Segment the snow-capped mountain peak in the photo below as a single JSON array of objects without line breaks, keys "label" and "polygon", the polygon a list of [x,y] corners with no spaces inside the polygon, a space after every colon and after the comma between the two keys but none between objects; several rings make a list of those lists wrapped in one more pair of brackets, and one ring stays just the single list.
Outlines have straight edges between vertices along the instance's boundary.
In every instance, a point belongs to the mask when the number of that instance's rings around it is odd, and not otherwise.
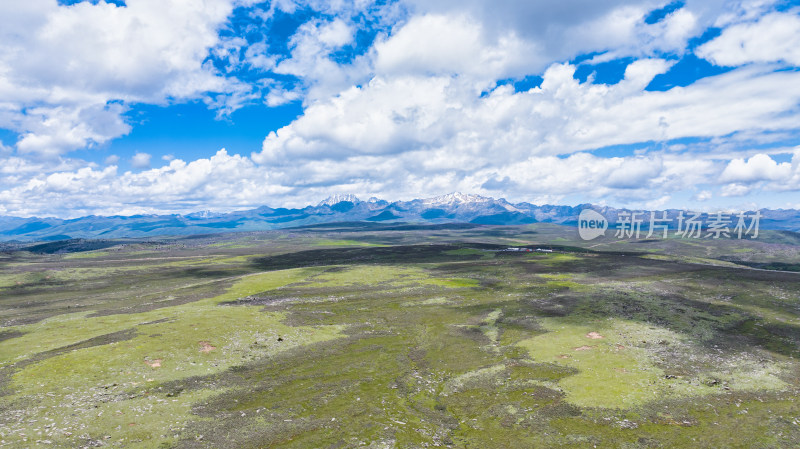
[{"label": "snow-capped mountain peak", "polygon": [[346,201],[354,203],[358,203],[362,201],[353,194],[337,194],[330,196],[316,205],[319,206],[332,206],[341,202]]},{"label": "snow-capped mountain peak", "polygon": [[423,204],[430,206],[448,206],[467,203],[483,203],[490,202],[494,199],[473,194],[465,194],[458,192],[448,194],[422,200]]},{"label": "snow-capped mountain peak", "polygon": [[185,215],[189,218],[201,219],[205,219],[210,218],[217,217],[224,214],[211,211],[212,210],[205,210],[201,211],[195,212]]}]

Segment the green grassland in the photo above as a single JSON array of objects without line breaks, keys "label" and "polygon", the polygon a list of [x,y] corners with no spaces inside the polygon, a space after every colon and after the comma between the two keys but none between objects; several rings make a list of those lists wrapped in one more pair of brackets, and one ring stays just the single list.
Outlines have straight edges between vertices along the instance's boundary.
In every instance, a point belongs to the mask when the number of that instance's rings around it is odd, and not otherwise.
[{"label": "green grassland", "polygon": [[[544,225],[377,231],[333,226],[311,229],[175,238],[104,246],[99,250],[41,254],[17,250],[0,256],[0,447],[263,448],[574,448],[597,447],[646,448],[702,447],[789,448],[800,446],[800,273],[758,268],[757,264],[791,268],[800,262],[793,234],[766,232],[763,241],[666,240],[653,242],[577,241],[570,228]],[[553,253],[501,251],[511,244],[553,248]]]}]

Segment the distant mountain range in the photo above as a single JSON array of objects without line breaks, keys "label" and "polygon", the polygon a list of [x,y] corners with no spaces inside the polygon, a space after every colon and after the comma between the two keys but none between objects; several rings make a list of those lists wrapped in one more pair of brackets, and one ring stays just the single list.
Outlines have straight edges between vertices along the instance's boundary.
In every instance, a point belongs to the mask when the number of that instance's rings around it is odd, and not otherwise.
[{"label": "distant mountain range", "polygon": [[[81,238],[137,238],[162,235],[186,235],[241,231],[267,230],[342,222],[397,222],[421,224],[466,223],[493,225],[515,225],[542,222],[577,226],[578,215],[585,209],[592,209],[604,215],[612,225],[616,223],[617,213],[627,210],[583,204],[576,206],[535,205],[525,202],[512,204],[505,200],[469,194],[452,193],[432,198],[392,202],[374,198],[364,201],[353,195],[334,195],[313,206],[292,209],[263,206],[255,209],[228,213],[200,212],[183,215],[88,216],[75,219],[0,217],[0,241],[48,241]],[[800,231],[800,211],[761,209],[761,229],[771,229]],[[673,218],[681,211],[667,210],[668,217]]]}]

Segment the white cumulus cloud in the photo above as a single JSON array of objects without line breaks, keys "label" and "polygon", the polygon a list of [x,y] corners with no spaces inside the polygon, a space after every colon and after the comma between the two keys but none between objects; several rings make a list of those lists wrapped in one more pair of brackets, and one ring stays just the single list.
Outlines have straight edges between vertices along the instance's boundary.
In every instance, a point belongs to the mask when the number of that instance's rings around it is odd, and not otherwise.
[{"label": "white cumulus cloud", "polygon": [[769,156],[765,154],[758,154],[746,160],[739,158],[730,161],[720,177],[720,181],[725,182],[748,183],[767,180],[771,181],[775,181],[788,179],[792,171],[792,165],[789,163],[778,163]]},{"label": "white cumulus cloud", "polygon": [[[60,5],[55,0],[3,1],[0,8],[0,127],[13,130],[21,135],[17,147],[20,152],[56,156],[68,151],[106,142],[131,131],[122,115],[126,110],[124,102],[164,103],[169,100],[201,98],[212,92],[227,94],[235,102],[250,88],[234,79],[222,77],[205,60],[210,49],[220,41],[218,31],[233,10],[236,0],[211,0],[200,3],[189,1],[129,0],[124,7],[102,2],[82,2],[71,5]],[[216,106],[226,108],[223,101]]]},{"label": "white cumulus cloud", "polygon": [[131,158],[131,166],[139,169],[150,168],[151,155],[146,153],[138,152]]},{"label": "white cumulus cloud", "polygon": [[319,165],[321,160],[345,160],[369,155],[395,159],[400,154],[408,155],[408,170],[429,172],[499,167],[535,156],[573,153],[606,146],[691,137],[716,137],[749,130],[770,130],[793,129],[800,118],[794,107],[800,100],[800,74],[796,72],[766,72],[753,69],[742,69],[702,81],[690,86],[662,92],[649,92],[642,89],[654,75],[666,69],[669,64],[659,60],[642,60],[632,64],[626,72],[626,79],[614,86],[582,83],[573,78],[574,66],[556,63],[546,71],[541,87],[518,93],[509,86],[502,86],[483,96],[475,92],[469,82],[457,77],[425,77],[408,75],[377,77],[361,88],[354,87],[329,100],[313,104],[293,123],[272,133],[264,140],[262,152],[252,155],[257,163],[292,166],[294,171],[306,164]]},{"label": "white cumulus cloud", "polygon": [[781,62],[800,67],[800,10],[796,9],[794,11],[782,13],[772,13],[764,16],[755,21],[736,24],[725,29],[720,36],[697,49],[697,55],[721,66],[737,66],[750,63],[766,63]]}]

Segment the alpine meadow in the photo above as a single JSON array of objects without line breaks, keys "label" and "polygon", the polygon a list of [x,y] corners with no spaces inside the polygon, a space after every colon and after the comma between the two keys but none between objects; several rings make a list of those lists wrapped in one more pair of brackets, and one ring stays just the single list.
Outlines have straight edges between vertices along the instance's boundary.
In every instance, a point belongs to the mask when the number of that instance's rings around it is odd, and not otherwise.
[{"label": "alpine meadow", "polygon": [[32,0],[1,0],[0,5],[0,448],[265,449],[589,449],[791,449],[800,447],[800,3],[796,0]]}]

